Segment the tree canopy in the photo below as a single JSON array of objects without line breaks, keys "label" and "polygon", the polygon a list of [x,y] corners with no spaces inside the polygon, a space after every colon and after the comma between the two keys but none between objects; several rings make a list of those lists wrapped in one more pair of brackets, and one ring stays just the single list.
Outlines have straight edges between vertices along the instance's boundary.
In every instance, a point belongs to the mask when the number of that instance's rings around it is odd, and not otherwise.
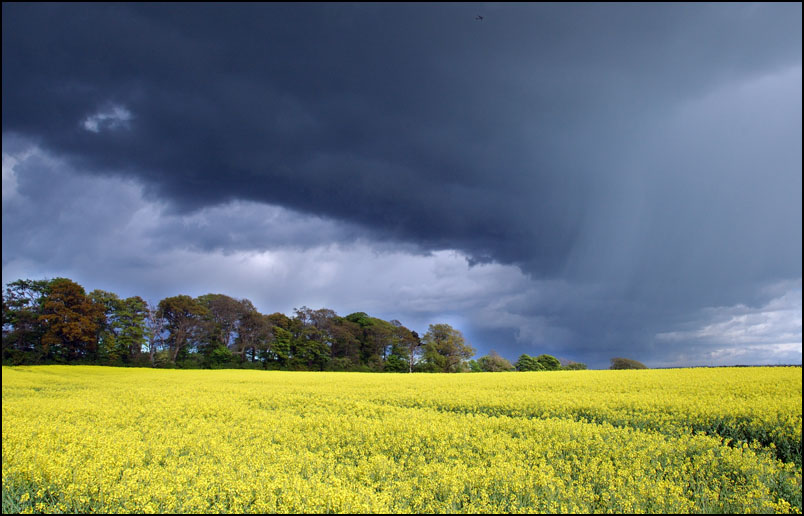
[{"label": "tree canopy", "polygon": [[635,360],[626,358],[619,357],[611,358],[611,364],[610,369],[618,370],[627,369],[648,369],[645,365]]},{"label": "tree canopy", "polygon": [[249,299],[237,299],[221,293],[208,293],[195,298],[183,294],[167,297],[153,306],[138,296],[123,298],[112,292],[97,289],[87,294],[82,286],[67,278],[56,278],[51,280],[19,280],[8,284],[2,294],[2,355],[4,364],[82,363],[106,365],[197,368],[246,367],[270,369],[399,372],[529,371],[559,369],[559,360],[546,354],[535,358],[524,355],[514,365],[494,351],[476,360],[470,360],[476,352],[460,331],[445,323],[431,324],[423,337],[397,320],[387,321],[359,311],[341,317],[329,308],[296,307],[291,316],[280,313],[261,314]]},{"label": "tree canopy", "polygon": [[471,358],[476,350],[467,344],[461,332],[446,324],[430,324],[427,333],[421,338],[425,348],[424,357],[429,370],[436,372],[457,372],[465,370],[465,361]]},{"label": "tree canopy", "polygon": [[497,352],[492,350],[489,354],[478,359],[477,363],[480,370],[486,372],[495,372],[512,371],[516,369],[508,360],[500,356]]}]

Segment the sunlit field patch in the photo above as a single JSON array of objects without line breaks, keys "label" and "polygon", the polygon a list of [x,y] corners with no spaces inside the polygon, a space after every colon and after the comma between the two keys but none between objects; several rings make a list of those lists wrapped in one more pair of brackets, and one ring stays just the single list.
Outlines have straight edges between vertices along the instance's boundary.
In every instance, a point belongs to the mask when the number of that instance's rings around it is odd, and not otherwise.
[{"label": "sunlit field patch", "polygon": [[676,512],[801,512],[802,381],[800,368],[754,368],[451,374],[402,374],[124,369],[87,366],[3,367],[2,390],[2,456],[3,512],[355,512]]}]

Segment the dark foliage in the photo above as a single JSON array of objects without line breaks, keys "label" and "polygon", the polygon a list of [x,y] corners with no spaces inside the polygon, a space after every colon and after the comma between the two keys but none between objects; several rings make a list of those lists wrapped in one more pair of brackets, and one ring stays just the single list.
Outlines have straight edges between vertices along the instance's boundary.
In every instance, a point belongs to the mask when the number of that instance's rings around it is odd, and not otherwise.
[{"label": "dark foliage", "polygon": [[638,361],[626,358],[619,357],[611,358],[611,364],[610,369],[614,369],[618,370],[625,369],[648,369],[645,365]]}]

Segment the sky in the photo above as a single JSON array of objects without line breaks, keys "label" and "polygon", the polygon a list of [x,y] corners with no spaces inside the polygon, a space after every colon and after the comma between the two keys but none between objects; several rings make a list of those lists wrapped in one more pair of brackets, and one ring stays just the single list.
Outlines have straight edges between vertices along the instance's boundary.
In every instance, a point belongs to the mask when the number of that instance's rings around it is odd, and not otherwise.
[{"label": "sky", "polygon": [[480,356],[494,350],[508,359],[545,353],[605,369],[612,357],[629,357],[652,367],[802,363],[802,4],[714,4],[44,4],[2,3],[2,281],[68,277],[84,286],[157,302],[168,295],[218,293],[251,300],[262,313],[291,313],[295,307],[330,308],[342,316],[359,310],[425,333],[429,324],[447,323],[460,330]]}]

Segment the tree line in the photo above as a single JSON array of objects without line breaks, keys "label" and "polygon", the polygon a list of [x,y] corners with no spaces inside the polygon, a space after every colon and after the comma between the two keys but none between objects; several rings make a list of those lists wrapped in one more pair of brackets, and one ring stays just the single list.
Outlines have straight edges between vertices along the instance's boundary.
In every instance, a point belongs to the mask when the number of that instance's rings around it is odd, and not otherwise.
[{"label": "tree line", "polygon": [[459,331],[446,324],[430,324],[427,332],[421,336],[396,320],[386,321],[359,311],[342,317],[330,309],[296,308],[292,317],[281,313],[261,314],[248,299],[236,299],[223,294],[207,294],[195,298],[185,295],[167,297],[154,306],[138,296],[122,298],[112,292],[97,289],[87,293],[81,285],[67,278],[48,280],[18,280],[7,285],[2,294],[2,361],[10,365],[66,363],[131,366],[198,368],[242,367],[291,370],[417,372],[440,372],[585,369],[585,364],[571,363],[563,366],[551,355],[523,356],[513,365],[495,352],[472,361],[475,351]]}]

